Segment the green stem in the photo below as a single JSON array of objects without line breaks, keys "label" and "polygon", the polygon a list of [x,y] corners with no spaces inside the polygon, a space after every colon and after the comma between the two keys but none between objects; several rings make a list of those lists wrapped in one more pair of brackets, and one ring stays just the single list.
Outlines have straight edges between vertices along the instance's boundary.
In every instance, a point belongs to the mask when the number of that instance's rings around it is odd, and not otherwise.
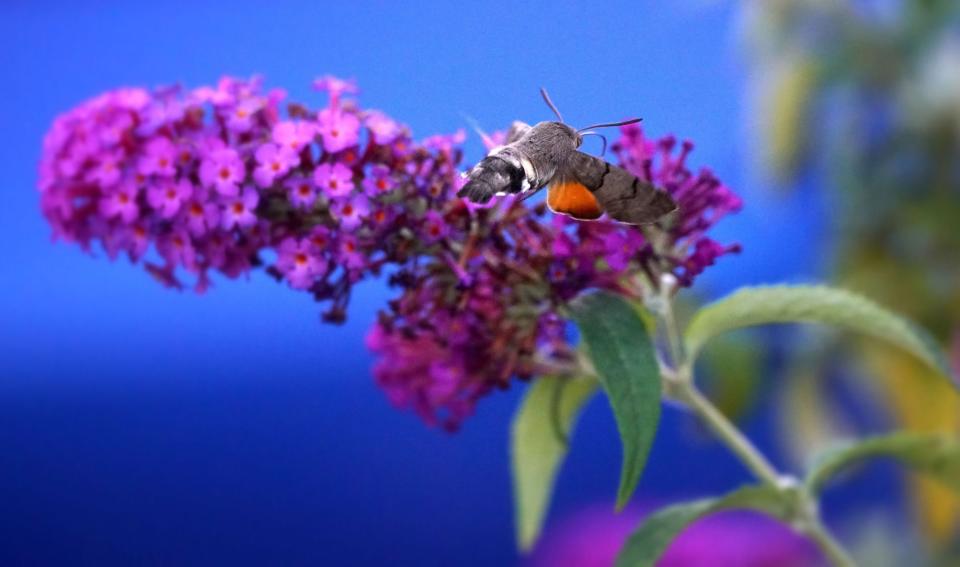
[{"label": "green stem", "polygon": [[856,564],[852,558],[837,540],[832,536],[818,517],[813,517],[805,533],[815,541],[831,563],[837,567],[856,567]]},{"label": "green stem", "polygon": [[820,519],[816,497],[805,490],[797,494],[795,482],[779,473],[762,453],[735,425],[722,414],[713,403],[696,388],[693,379],[692,361],[686,359],[679,327],[674,316],[671,297],[664,292],[658,312],[664,324],[670,351],[672,368],[664,368],[663,379],[668,391],[680,401],[685,403],[742,462],[761,481],[777,488],[784,498],[800,498],[800,510],[796,523],[820,548],[826,557],[837,567],[855,567],[855,563],[843,547],[829,532]]},{"label": "green stem", "polygon": [[679,327],[674,313],[672,297],[673,290],[669,284],[663,284],[661,295],[661,318],[665,326],[667,343],[668,343],[672,360],[671,363],[677,368],[684,364],[685,358],[685,352],[683,348],[683,342]]},{"label": "green stem", "polygon": [[762,481],[773,486],[780,486],[781,478],[777,471],[751,441],[745,437],[735,425],[731,422],[690,382],[683,382],[677,386],[677,394],[681,401],[685,402],[732,452],[736,454],[746,466],[750,470]]}]

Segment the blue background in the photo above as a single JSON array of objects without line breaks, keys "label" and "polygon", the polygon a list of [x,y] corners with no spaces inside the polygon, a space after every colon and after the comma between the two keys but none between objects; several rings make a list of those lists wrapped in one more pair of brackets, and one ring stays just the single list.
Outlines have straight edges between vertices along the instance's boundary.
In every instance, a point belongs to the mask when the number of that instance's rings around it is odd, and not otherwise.
[{"label": "blue background", "polygon": [[[736,40],[736,10],[704,2],[525,3],[378,2],[24,2],[6,0],[0,7],[0,164],[5,182],[0,218],[0,482],[0,563],[170,563],[246,562],[355,564],[498,565],[518,563],[513,543],[506,443],[510,417],[523,388],[490,396],[456,436],[427,428],[411,414],[394,411],[372,382],[362,336],[390,292],[381,281],[360,287],[345,327],[322,326],[312,301],[258,273],[242,281],[219,281],[205,297],[164,290],[140,269],[52,241],[39,211],[35,183],[42,136],[54,116],[87,98],[120,85],[212,84],[223,74],[264,74],[268,85],[286,87],[293,98],[319,104],[308,83],[326,72],[359,80],[362,104],[384,110],[423,136],[465,127],[464,112],[492,131],[518,117],[532,122],[549,116],[536,90],[546,85],[568,121],[577,125],[639,113],[654,136],[671,132],[697,141],[693,164],[711,166],[748,201],[743,213],[722,223],[718,235],[745,244],[742,256],[725,258],[698,283],[698,291],[712,296],[744,283],[811,279],[821,268],[821,204],[807,191],[776,199],[760,192],[748,159],[745,55]],[[673,498],[723,490],[746,478],[739,467],[684,417],[669,408],[639,493],[644,497]],[[620,457],[614,426],[604,400],[590,404],[563,475],[551,522],[599,501],[612,503]],[[753,435],[770,445],[763,416],[754,421]],[[468,161],[478,159],[482,148],[474,136],[468,143]]]}]

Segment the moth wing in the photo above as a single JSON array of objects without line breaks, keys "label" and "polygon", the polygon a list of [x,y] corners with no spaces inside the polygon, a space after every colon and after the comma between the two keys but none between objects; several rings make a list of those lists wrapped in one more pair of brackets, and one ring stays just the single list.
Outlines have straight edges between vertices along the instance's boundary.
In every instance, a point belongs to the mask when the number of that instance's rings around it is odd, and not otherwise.
[{"label": "moth wing", "polygon": [[676,204],[668,194],[657,189],[651,184],[641,180],[626,170],[591,155],[576,151],[571,156],[565,168],[562,178],[576,181],[591,192],[600,206],[611,218],[624,223],[637,225],[648,224],[656,221],[677,208]]},{"label": "moth wing", "polygon": [[593,220],[602,216],[603,210],[592,192],[580,182],[571,179],[559,178],[550,184],[546,201],[549,208],[556,213],[565,214],[580,220]]}]

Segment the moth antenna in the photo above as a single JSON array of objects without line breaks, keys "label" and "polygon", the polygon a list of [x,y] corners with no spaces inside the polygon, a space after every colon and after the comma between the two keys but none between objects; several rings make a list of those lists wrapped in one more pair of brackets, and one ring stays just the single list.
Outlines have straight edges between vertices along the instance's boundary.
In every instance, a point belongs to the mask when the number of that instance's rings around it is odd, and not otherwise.
[{"label": "moth antenna", "polygon": [[582,136],[592,135],[600,137],[602,140],[603,144],[601,152],[601,156],[605,155],[605,153],[607,146],[607,140],[604,135],[594,131],[587,131],[579,134]]},{"label": "moth antenna", "polygon": [[468,123],[481,139],[485,146],[489,148],[495,147],[497,145],[493,139],[483,130],[476,119],[462,112],[461,115]]},{"label": "moth antenna", "polygon": [[600,128],[621,126],[636,123],[642,121],[642,118],[635,118],[627,120],[618,122],[606,123],[602,123],[589,126],[581,129],[576,132],[580,133],[586,130],[590,130],[596,128]]},{"label": "moth antenna", "polygon": [[554,113],[557,117],[562,124],[564,121],[559,111],[550,98],[545,88],[541,87],[540,92],[544,100],[548,106]]}]

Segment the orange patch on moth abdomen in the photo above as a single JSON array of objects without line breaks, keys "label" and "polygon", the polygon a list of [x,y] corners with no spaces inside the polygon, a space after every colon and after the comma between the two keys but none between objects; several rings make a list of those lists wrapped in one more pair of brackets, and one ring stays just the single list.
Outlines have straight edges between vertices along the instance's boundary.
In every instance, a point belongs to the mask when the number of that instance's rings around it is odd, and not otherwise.
[{"label": "orange patch on moth abdomen", "polygon": [[598,218],[602,215],[603,211],[593,193],[582,184],[571,181],[564,181],[550,186],[548,190],[547,205],[554,212],[568,215],[574,218],[584,220],[590,220]]}]

